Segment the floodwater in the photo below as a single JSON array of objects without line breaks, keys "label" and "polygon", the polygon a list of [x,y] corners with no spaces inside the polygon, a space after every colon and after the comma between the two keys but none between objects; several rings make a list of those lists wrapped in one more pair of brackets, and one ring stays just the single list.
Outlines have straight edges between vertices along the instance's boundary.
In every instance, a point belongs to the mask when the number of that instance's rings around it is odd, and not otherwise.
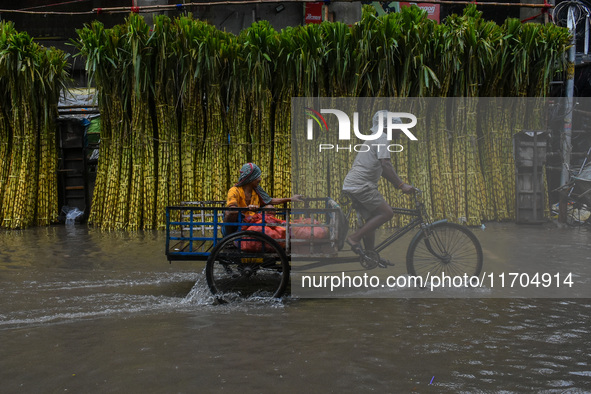
[{"label": "floodwater", "polygon": [[[225,305],[215,305],[206,287],[202,262],[167,262],[164,253],[164,233],[108,233],[78,225],[0,232],[0,393],[101,393],[110,392],[153,393],[238,392],[355,392],[591,392],[591,299],[466,298],[440,299],[383,298],[297,299],[289,297],[282,302],[256,299],[238,301]],[[525,260],[532,250],[542,249],[547,259],[570,259],[589,263],[591,232],[584,229],[518,226],[514,224],[490,224],[480,236],[486,263],[513,253]]]}]

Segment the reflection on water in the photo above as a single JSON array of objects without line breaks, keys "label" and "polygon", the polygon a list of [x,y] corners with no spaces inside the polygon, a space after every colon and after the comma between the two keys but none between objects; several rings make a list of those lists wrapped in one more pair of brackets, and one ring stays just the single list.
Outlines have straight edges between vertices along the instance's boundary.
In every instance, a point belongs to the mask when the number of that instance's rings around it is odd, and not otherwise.
[{"label": "reflection on water", "polygon": [[[206,287],[202,262],[165,262],[163,233],[104,233],[77,226],[0,233],[0,382],[1,392],[187,392],[206,391],[249,392],[300,391],[303,383],[314,392],[497,392],[581,392],[591,389],[591,338],[590,333],[591,301],[584,299],[328,299],[247,300],[216,306]],[[557,238],[553,230],[535,233],[538,244],[551,244]],[[490,232],[483,242],[484,248],[499,230],[499,239],[510,236],[506,225]],[[571,234],[582,244],[589,234],[579,232]],[[552,253],[568,258],[558,244]],[[588,250],[578,256],[585,260]]]}]

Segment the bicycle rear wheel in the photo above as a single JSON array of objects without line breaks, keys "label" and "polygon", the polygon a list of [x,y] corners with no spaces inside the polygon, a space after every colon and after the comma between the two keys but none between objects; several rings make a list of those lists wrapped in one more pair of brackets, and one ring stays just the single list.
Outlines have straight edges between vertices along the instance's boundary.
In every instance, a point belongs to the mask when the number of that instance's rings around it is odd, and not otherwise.
[{"label": "bicycle rear wheel", "polygon": [[214,248],[207,261],[206,268],[206,277],[208,285],[212,293],[220,297],[224,295],[230,296],[247,297],[256,296],[280,298],[283,294],[289,281],[290,267],[284,250],[275,240],[264,234],[252,231],[242,231],[226,237]]},{"label": "bicycle rear wheel", "polygon": [[470,276],[478,276],[481,272],[483,261],[482,248],[476,236],[466,227],[454,223],[440,222],[420,231],[416,237],[412,240],[407,252],[407,270],[410,275],[419,276],[426,280],[427,276],[435,276],[444,273],[448,276],[462,276],[466,274]]}]

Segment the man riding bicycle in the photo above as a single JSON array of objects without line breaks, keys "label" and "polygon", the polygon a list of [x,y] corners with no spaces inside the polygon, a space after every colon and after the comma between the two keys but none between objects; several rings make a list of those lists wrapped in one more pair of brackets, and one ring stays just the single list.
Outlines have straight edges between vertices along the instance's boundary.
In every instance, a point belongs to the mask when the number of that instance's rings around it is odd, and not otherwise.
[{"label": "man riding bicycle", "polygon": [[[414,193],[414,187],[402,181],[396,172],[390,160],[390,153],[386,147],[389,143],[385,131],[388,119],[388,111],[383,110],[375,113],[373,117],[372,135],[381,134],[370,146],[368,150],[358,152],[351,169],[345,178],[342,189],[352,200],[357,211],[363,218],[365,222],[357,231],[347,237],[346,243],[350,245],[353,252],[360,255],[364,253],[361,244],[362,238],[366,250],[374,250],[375,242],[375,231],[379,226],[393,218],[393,210],[378,190],[378,181],[382,176],[404,193]],[[394,118],[393,123],[403,123],[399,118]]]}]

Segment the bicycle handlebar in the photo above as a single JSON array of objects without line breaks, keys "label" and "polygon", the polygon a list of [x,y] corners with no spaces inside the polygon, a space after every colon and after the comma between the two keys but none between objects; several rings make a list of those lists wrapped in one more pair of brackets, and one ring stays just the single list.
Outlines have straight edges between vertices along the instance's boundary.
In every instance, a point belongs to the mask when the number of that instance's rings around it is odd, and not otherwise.
[{"label": "bicycle handlebar", "polygon": [[423,191],[422,190],[412,185],[411,185],[414,189],[413,198],[416,206],[418,207],[420,203],[419,201],[419,197],[417,197],[423,193]]}]

